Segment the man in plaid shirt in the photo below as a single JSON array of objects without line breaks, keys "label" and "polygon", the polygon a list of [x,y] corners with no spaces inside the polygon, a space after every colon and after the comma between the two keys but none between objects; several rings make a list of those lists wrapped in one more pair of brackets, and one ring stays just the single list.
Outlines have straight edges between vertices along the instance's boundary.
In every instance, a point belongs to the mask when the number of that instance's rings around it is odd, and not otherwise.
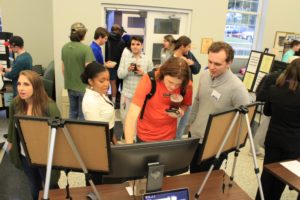
[{"label": "man in plaid shirt", "polygon": [[123,80],[123,88],[121,94],[120,111],[123,124],[129,107],[137,86],[142,76],[153,69],[153,64],[150,58],[142,53],[143,45],[143,38],[139,36],[133,36],[130,41],[130,48],[131,54],[123,54],[121,58],[120,64],[118,70],[118,77]]}]

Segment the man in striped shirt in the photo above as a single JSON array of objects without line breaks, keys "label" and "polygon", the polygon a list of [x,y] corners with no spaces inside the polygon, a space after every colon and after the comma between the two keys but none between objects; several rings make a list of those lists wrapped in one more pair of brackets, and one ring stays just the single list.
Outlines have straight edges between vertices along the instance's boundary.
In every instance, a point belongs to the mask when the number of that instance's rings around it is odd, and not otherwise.
[{"label": "man in striped shirt", "polygon": [[120,110],[121,116],[122,121],[124,122],[129,107],[137,86],[143,74],[144,74],[153,69],[153,64],[150,58],[142,53],[143,45],[143,38],[139,36],[132,36],[130,43],[130,48],[131,54],[124,54],[121,58],[120,64],[118,70],[118,77],[123,80],[123,88],[121,94]]}]

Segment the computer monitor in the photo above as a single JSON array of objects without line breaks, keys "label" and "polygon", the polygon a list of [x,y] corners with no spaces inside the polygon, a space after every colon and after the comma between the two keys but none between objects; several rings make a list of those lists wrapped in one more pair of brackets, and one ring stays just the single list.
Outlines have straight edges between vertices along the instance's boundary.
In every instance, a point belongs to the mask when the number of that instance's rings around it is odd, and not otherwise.
[{"label": "computer monitor", "polygon": [[288,64],[288,63],[277,60],[274,60],[273,64],[271,68],[270,72],[279,71],[280,71],[280,72],[285,70]]},{"label": "computer monitor", "polygon": [[199,138],[185,138],[187,139],[172,140],[168,141],[156,142],[139,143],[115,146],[111,146],[111,169],[109,177],[118,178],[126,178],[129,180],[138,179],[147,176],[148,172],[148,163],[157,163],[164,165],[164,174],[171,175],[179,174],[188,171],[188,168],[195,152],[199,142]]}]

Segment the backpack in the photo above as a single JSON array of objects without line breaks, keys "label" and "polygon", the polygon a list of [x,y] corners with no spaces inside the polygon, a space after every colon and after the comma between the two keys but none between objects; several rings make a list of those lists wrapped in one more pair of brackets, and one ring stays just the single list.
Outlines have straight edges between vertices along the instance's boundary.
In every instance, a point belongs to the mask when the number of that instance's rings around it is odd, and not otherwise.
[{"label": "backpack", "polygon": [[[151,91],[147,94],[143,104],[142,109],[140,115],[140,119],[143,119],[143,117],[146,105],[148,100],[150,100],[155,93],[156,92],[156,88],[155,71],[157,69],[152,69],[154,70],[150,71],[147,73],[150,79],[151,83]],[[184,88],[181,88],[180,93],[184,98],[186,91]]]}]

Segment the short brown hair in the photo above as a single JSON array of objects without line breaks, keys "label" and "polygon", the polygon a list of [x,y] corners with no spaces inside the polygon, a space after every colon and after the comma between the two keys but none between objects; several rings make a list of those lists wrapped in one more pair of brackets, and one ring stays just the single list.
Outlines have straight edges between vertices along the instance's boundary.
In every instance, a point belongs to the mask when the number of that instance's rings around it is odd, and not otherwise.
[{"label": "short brown hair", "polygon": [[183,81],[181,87],[185,90],[187,86],[190,79],[190,68],[187,63],[186,61],[181,58],[177,57],[172,57],[166,61],[159,69],[159,73],[157,74],[156,79],[161,80],[163,80],[166,75],[177,78]]},{"label": "short brown hair", "polygon": [[292,49],[295,45],[296,46],[300,44],[300,41],[296,40],[293,40],[290,45]]},{"label": "short brown hair", "polygon": [[215,42],[209,47],[208,52],[209,53],[211,52],[216,53],[221,52],[219,51],[224,50],[226,54],[226,62],[228,63],[233,61],[234,57],[234,51],[232,47],[232,46],[227,43],[219,41],[220,42]]},{"label": "short brown hair", "polygon": [[117,24],[113,24],[111,28],[111,32],[113,32],[117,33],[121,35],[122,34],[122,30],[121,26]]},{"label": "short brown hair", "polygon": [[94,36],[94,38],[96,41],[99,37],[104,38],[104,37],[108,37],[109,33],[108,32],[105,28],[102,27],[98,27],[95,31]]},{"label": "short brown hair", "polygon": [[299,88],[300,76],[300,58],[297,58],[290,63],[285,71],[280,75],[276,81],[276,86],[283,87],[287,82],[289,86],[289,90],[290,90],[294,92]]}]

